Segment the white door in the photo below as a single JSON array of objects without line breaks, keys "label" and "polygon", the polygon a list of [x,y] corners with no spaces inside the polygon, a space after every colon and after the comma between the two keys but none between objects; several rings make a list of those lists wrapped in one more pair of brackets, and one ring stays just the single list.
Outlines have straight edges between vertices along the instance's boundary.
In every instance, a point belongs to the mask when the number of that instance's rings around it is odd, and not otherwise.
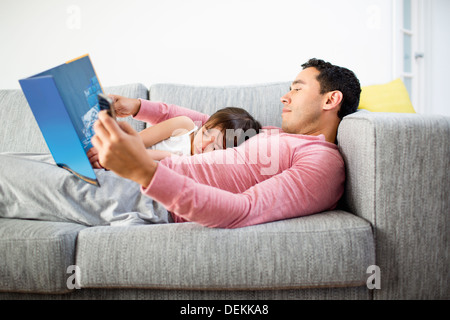
[{"label": "white door", "polygon": [[393,74],[394,78],[401,78],[403,81],[409,93],[414,109],[419,113],[426,113],[425,107],[427,91],[425,81],[425,67],[427,55],[425,49],[425,44],[427,29],[426,25],[428,21],[427,16],[429,9],[427,4],[431,0],[400,0],[402,1],[393,0],[393,16],[394,20],[393,27],[393,43],[395,59],[396,63],[394,67]]}]

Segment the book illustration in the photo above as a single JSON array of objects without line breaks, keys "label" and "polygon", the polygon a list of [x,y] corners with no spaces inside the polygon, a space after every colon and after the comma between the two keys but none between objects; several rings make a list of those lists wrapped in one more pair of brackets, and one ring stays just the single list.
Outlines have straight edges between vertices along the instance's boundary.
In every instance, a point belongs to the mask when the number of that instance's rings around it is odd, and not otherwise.
[{"label": "book illustration", "polygon": [[93,129],[93,126],[98,117],[98,113],[97,109],[93,107],[82,117],[82,122],[83,120],[84,127],[82,130],[84,137],[82,141],[83,147],[85,148],[90,145],[91,138],[93,137],[95,133]]},{"label": "book illustration", "polygon": [[82,130],[84,137],[82,141],[83,147],[85,148],[89,146],[91,140],[95,133],[93,129],[93,125],[98,118],[98,114],[100,110],[99,104],[97,96],[102,92],[100,85],[96,76],[91,78],[90,84],[88,88],[84,90],[84,93],[87,101],[90,108],[82,117],[82,121],[84,126]]}]

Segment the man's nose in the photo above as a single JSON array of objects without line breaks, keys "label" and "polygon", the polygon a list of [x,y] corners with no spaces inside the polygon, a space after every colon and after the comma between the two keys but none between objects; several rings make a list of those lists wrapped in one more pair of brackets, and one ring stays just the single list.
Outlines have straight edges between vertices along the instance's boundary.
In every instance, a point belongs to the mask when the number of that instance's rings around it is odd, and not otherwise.
[{"label": "man's nose", "polygon": [[290,99],[288,94],[285,95],[280,99],[283,104],[289,104],[291,100]]}]

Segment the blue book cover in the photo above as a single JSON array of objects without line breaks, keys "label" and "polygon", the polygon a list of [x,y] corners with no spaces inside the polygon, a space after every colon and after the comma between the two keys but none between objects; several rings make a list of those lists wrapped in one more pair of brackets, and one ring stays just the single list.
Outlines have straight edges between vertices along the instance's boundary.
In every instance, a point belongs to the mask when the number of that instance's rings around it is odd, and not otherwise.
[{"label": "blue book cover", "polygon": [[86,153],[92,147],[91,140],[94,134],[93,125],[97,119],[100,109],[97,95],[103,91],[88,54],[61,65],[28,78],[19,80],[21,87],[51,153],[57,165],[68,170],[84,181],[99,186],[98,181]]}]

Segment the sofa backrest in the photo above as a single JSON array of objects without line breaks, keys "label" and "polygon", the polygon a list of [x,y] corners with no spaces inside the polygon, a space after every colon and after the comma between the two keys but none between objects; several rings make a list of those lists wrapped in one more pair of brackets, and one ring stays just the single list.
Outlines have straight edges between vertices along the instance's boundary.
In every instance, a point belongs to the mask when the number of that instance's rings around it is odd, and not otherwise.
[{"label": "sofa backrest", "polygon": [[49,152],[47,146],[29,106],[22,91],[20,90],[0,90],[0,117],[1,121],[0,132],[0,152],[31,152],[29,153]]},{"label": "sofa backrest", "polygon": [[[149,90],[143,84],[132,84],[105,88],[106,94],[115,94],[133,98],[140,98],[174,104],[193,109],[210,115],[219,109],[230,106],[241,107],[247,110],[264,126],[268,125],[280,127],[282,105],[280,98],[289,91],[290,82],[279,82],[275,83],[254,85],[216,87],[169,84],[156,84],[151,86]],[[0,129],[0,152],[15,152],[48,153],[48,148],[25,98],[22,90],[0,90],[0,118],[2,122]],[[147,124],[128,118],[124,120],[128,122],[138,131],[142,130]]]},{"label": "sofa backrest", "polygon": [[[0,117],[1,121],[0,132],[0,152],[15,152],[38,153],[48,153],[49,151],[44,139],[25,97],[21,90],[0,90]],[[131,84],[120,86],[104,88],[107,94],[115,94],[133,98],[139,98],[148,99],[148,90],[143,84]],[[137,130],[142,130],[146,124],[130,118],[123,119],[128,122]]]},{"label": "sofa backrest", "polygon": [[282,105],[280,98],[288,92],[291,82],[279,82],[275,83],[253,85],[233,86],[216,87],[167,84],[156,84],[151,86],[149,90],[149,98],[153,101],[160,101],[165,103],[178,105],[211,115],[216,111],[222,108],[229,107],[239,107],[247,110],[257,120],[264,126],[281,126],[281,117]]}]

